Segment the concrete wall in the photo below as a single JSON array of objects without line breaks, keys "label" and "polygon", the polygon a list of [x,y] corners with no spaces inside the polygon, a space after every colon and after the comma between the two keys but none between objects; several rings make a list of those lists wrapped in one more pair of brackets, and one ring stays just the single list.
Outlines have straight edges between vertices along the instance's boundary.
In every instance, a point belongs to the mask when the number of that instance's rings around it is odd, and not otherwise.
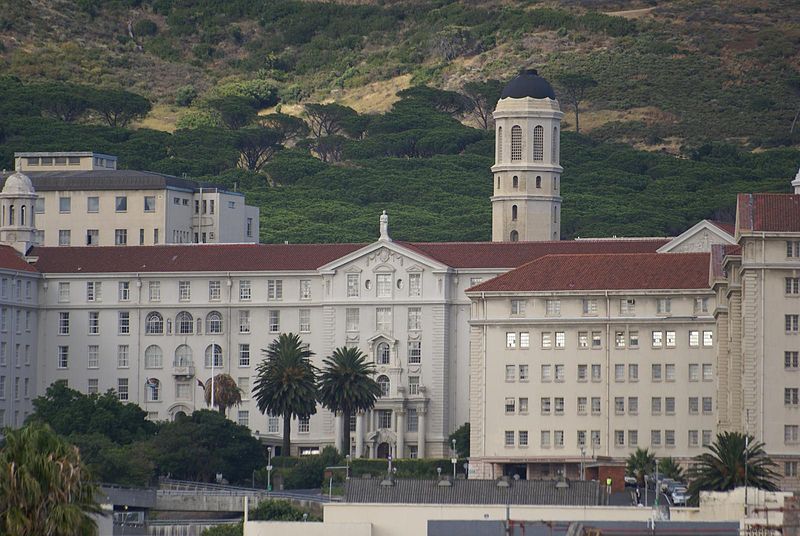
[{"label": "concrete wall", "polygon": [[372,525],[368,523],[348,523],[292,522],[248,521],[244,527],[244,536],[264,536],[269,535],[294,536],[373,536]]}]

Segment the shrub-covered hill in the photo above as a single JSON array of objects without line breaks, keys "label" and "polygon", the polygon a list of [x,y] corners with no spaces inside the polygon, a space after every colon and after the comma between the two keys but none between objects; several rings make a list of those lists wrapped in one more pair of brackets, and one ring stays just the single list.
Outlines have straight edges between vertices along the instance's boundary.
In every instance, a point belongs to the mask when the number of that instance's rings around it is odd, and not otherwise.
[{"label": "shrub-covered hill", "polygon": [[597,139],[621,141],[677,153],[682,145],[699,145],[708,141],[725,141],[747,146],[787,145],[799,141],[789,133],[800,99],[798,77],[800,58],[800,11],[793,0],[703,0],[622,2],[618,0],[512,1],[507,2],[428,0],[362,1],[246,0],[0,0],[0,70],[27,80],[60,80],[105,87],[120,87],[140,93],[157,103],[145,124],[169,131],[185,110],[172,105],[239,79],[259,79],[275,84],[283,104],[334,99],[363,111],[386,110],[394,92],[417,83],[454,90],[474,80],[507,79],[522,66],[535,65],[553,80],[563,71],[581,71],[599,82],[586,97],[585,130]]},{"label": "shrub-covered hill", "polygon": [[[366,116],[337,105],[308,106],[308,123],[284,114],[257,116],[252,99],[234,95],[213,100],[206,109],[216,125],[181,129],[173,133],[119,125],[137,99],[66,84],[27,84],[6,77],[0,85],[0,167],[11,168],[14,150],[94,150],[119,155],[121,166],[190,176],[245,191],[250,202],[261,206],[261,240],[271,242],[369,241],[376,237],[378,214],[385,209],[391,214],[392,237],[410,240],[489,240],[494,132],[470,127],[455,119],[461,95],[424,88],[403,92],[390,111]],[[625,144],[607,142],[568,132],[562,135],[563,236],[660,236],[677,234],[702,218],[731,219],[737,191],[786,191],[800,159],[800,150],[780,149],[752,152],[730,144],[709,143],[687,151],[683,157],[637,150]],[[78,112],[80,120],[65,120]]]}]

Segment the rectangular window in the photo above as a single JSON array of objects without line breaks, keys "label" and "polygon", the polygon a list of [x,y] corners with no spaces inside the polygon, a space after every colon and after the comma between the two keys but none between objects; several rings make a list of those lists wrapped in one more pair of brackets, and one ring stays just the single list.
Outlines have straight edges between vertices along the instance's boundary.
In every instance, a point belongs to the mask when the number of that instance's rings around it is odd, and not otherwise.
[{"label": "rectangular window", "polygon": [[298,433],[310,433],[310,417],[302,417],[298,419]]},{"label": "rectangular window", "polygon": [[664,433],[665,446],[668,447],[674,447],[675,445],[675,431],[673,430],[665,430]]},{"label": "rectangular window", "polygon": [[699,381],[700,377],[700,369],[699,364],[689,364],[689,380],[694,382]]},{"label": "rectangular window", "polygon": [[591,400],[591,411],[592,415],[600,415],[601,413],[601,401],[600,397],[592,397]]},{"label": "rectangular window", "polygon": [[70,246],[71,242],[71,230],[59,230],[59,246]]},{"label": "rectangular window", "polygon": [[59,213],[71,213],[71,198],[67,197],[59,197]]},{"label": "rectangular window", "polygon": [[601,368],[601,364],[592,364],[591,367],[591,380],[594,382],[598,382],[602,380]]},{"label": "rectangular window", "polygon": [[269,333],[278,333],[280,330],[280,310],[269,310]]},{"label": "rectangular window", "polygon": [[703,447],[707,447],[711,445],[712,439],[712,431],[710,430],[703,430],[702,433],[702,445]]},{"label": "rectangular window", "polygon": [[662,381],[662,366],[659,364],[651,364],[651,380],[654,382],[658,382]]},{"label": "rectangular window", "polygon": [[414,395],[419,395],[419,380],[420,380],[419,376],[408,376],[408,389],[409,395],[416,396]]},{"label": "rectangular window", "polygon": [[508,430],[504,432],[504,445],[507,447],[513,447],[515,443],[515,433],[516,432]]},{"label": "rectangular window", "polygon": [[522,414],[527,414],[528,412],[528,398],[526,397],[520,397],[519,400],[519,413]]},{"label": "rectangular window", "polygon": [[713,412],[713,408],[712,397],[703,397],[702,400],[702,409],[704,414],[710,414]]},{"label": "rectangular window", "polygon": [[69,346],[58,346],[57,363],[57,368],[64,369],[68,368],[69,356]]},{"label": "rectangular window", "polygon": [[239,367],[250,367],[250,344],[239,344]]},{"label": "rectangular window", "polygon": [[698,297],[694,299],[694,314],[697,315],[708,313],[708,307],[709,299],[706,297]]},{"label": "rectangular window", "polygon": [[359,308],[346,308],[346,332],[355,332],[359,331]]},{"label": "rectangular window", "polygon": [[88,314],[88,335],[99,335],[99,312],[95,311],[90,311]]},{"label": "rectangular window", "polygon": [[149,301],[154,302],[160,301],[161,295],[161,290],[160,281],[150,281],[148,284],[148,293]]},{"label": "rectangular window", "polygon": [[675,415],[675,397],[665,397],[664,408],[666,415]]},{"label": "rectangular window", "polygon": [[380,333],[384,333],[389,334],[392,330],[392,312],[391,308],[387,307],[377,307],[376,310],[376,330]]},{"label": "rectangular window", "polygon": [[409,279],[409,297],[417,297],[421,296],[422,286],[421,278],[423,274],[417,273],[412,273],[408,275]]},{"label": "rectangular window", "polygon": [[239,280],[239,301],[251,301],[251,280]]},{"label": "rectangular window", "polygon": [[601,443],[601,438],[600,431],[598,430],[592,430],[591,433],[591,441],[594,448],[599,448]]},{"label": "rectangular window", "polygon": [[117,387],[117,393],[119,401],[127,401],[129,398],[129,392],[128,390],[129,386],[127,378],[118,378]]},{"label": "rectangular window", "polygon": [[800,425],[784,425],[784,440],[785,444],[794,444],[798,443],[800,431]]},{"label": "rectangular window", "polygon": [[554,411],[555,415],[563,415],[564,413],[564,398],[562,397],[555,397],[554,400]]},{"label": "rectangular window", "polygon": [[594,349],[598,349],[602,348],[602,333],[599,331],[592,331],[592,348]]},{"label": "rectangular window", "polygon": [[615,440],[615,446],[618,447],[624,447],[625,443],[625,431],[623,430],[615,430],[614,434]]},{"label": "rectangular window", "polygon": [[512,414],[516,412],[516,399],[512,397],[508,397],[510,398],[505,398],[505,413],[508,414]]},{"label": "rectangular window", "polygon": [[661,446],[662,441],[662,437],[661,432],[660,430],[651,430],[651,446]]},{"label": "rectangular window", "polygon": [[191,297],[191,281],[179,281],[179,301],[190,301]]},{"label": "rectangular window", "polygon": [[548,382],[552,381],[552,372],[551,365],[548,365],[544,364],[546,365],[541,365],[541,381],[544,382]]},{"label": "rectangular window", "polygon": [[209,301],[220,301],[221,297],[221,281],[217,280],[209,281]]},{"label": "rectangular window", "polygon": [[628,377],[629,381],[633,382],[637,382],[639,377],[639,373],[638,364],[629,364],[628,367]]},{"label": "rectangular window", "polygon": [[142,228],[140,228],[139,235],[139,245],[144,245],[145,243],[145,230]]},{"label": "rectangular window", "polygon": [[124,302],[130,300],[130,281],[122,281],[118,283],[118,300]]},{"label": "rectangular window", "polygon": [[674,382],[676,378],[676,369],[675,364],[664,364],[664,380],[670,382]]},{"label": "rectangular window", "polygon": [[122,335],[126,335],[130,334],[130,313],[126,311],[122,311],[118,313],[118,334]]},{"label": "rectangular window", "polygon": [[252,237],[253,235],[253,218],[248,217],[246,220],[246,236],[248,237]]},{"label": "rectangular window", "polygon": [[523,382],[527,382],[529,379],[529,367],[526,363],[525,365],[519,365],[519,381]]},{"label": "rectangular window", "polygon": [[299,331],[302,333],[309,333],[311,330],[311,310],[305,308],[299,310]]},{"label": "rectangular window", "polygon": [[597,299],[582,299],[582,307],[583,315],[592,316],[597,315],[598,308],[598,304]]},{"label": "rectangular window", "polygon": [[118,362],[118,368],[129,368],[129,345],[119,345],[118,348],[118,356],[117,354]]},{"label": "rectangular window", "polygon": [[657,301],[657,314],[661,314],[665,315],[670,314],[671,310],[671,298],[658,298]]},{"label": "rectangular window", "polygon": [[577,400],[577,414],[580,415],[585,415],[587,410],[587,397],[578,397]]},{"label": "rectangular window", "polygon": [[358,297],[360,288],[360,275],[356,273],[347,274],[347,297]]},{"label": "rectangular window", "polygon": [[615,347],[619,349],[625,348],[626,342],[626,335],[624,331],[615,331]]},{"label": "rectangular window", "polygon": [[279,279],[267,279],[267,299],[276,301],[278,300],[282,300],[283,281]]},{"label": "rectangular window", "polygon": [[540,432],[540,446],[544,448],[549,448],[550,446],[550,431],[544,430]]},{"label": "rectangular window", "polygon": [[417,410],[413,408],[409,408],[407,411],[407,432],[418,432],[419,428],[419,420]]},{"label": "rectangular window", "polygon": [[784,367],[787,369],[796,369],[800,368],[800,353],[797,351],[784,351]]},{"label": "rectangular window", "polygon": [[799,332],[800,315],[794,314],[785,315],[785,329],[787,333],[795,334]]},{"label": "rectangular window", "polygon": [[652,331],[652,347],[655,348],[661,348],[663,345],[663,332],[659,331]]},{"label": "rectangular window", "polygon": [[638,444],[638,431],[636,430],[629,430],[628,433],[628,443],[629,447],[636,447]]},{"label": "rectangular window", "polygon": [[69,335],[70,327],[70,312],[60,312],[59,314],[58,335]]},{"label": "rectangular window", "polygon": [[421,341],[417,340],[408,341],[408,364],[417,364],[421,363]]},{"label": "rectangular window", "polygon": [[310,300],[312,296],[311,295],[311,280],[300,280],[300,300]]},{"label": "rectangular window", "polygon": [[[709,347],[713,346],[713,332],[709,330],[710,331],[703,331],[703,346],[705,347]],[[797,318],[797,315],[795,315],[795,319]],[[797,323],[795,320],[795,325],[795,327]]]},{"label": "rectangular window", "polygon": [[249,411],[247,410],[238,410],[237,421],[240,426],[249,427]]},{"label": "rectangular window", "polygon": [[511,315],[516,316],[521,316],[525,315],[526,307],[526,300],[516,299],[511,299]]},{"label": "rectangular window", "polygon": [[528,445],[528,431],[519,431],[518,434],[519,442],[519,446],[522,447],[527,447]]},{"label": "rectangular window", "polygon": [[[35,200],[34,209],[35,214],[41,214],[45,213],[45,199],[41,197],[39,197]],[[2,422],[0,422],[0,426],[2,426]]]},{"label": "rectangular window", "polygon": [[550,332],[542,332],[541,335],[541,348],[544,349],[548,349],[552,348],[552,333]]},{"label": "rectangular window", "polygon": [[88,229],[86,235],[86,246],[95,246],[99,245],[99,230],[95,229]]},{"label": "rectangular window", "polygon": [[268,417],[267,428],[268,433],[278,433],[280,429],[280,417],[273,417]]},{"label": "rectangular window", "polygon": [[665,331],[666,348],[675,348],[676,346],[676,332],[674,331]]},{"label": "rectangular window", "polygon": [[702,377],[703,381],[712,381],[713,379],[713,371],[712,364],[708,363],[710,364],[702,364]]},{"label": "rectangular window", "polygon": [[243,377],[238,377],[237,385],[241,391],[241,396],[242,400],[249,400],[251,392],[250,389],[250,376],[245,376]]},{"label": "rectangular window", "polygon": [[628,397],[628,410],[629,414],[633,415],[637,415],[638,413],[638,397]]},{"label": "rectangular window", "polygon": [[155,212],[156,208],[156,200],[155,196],[144,196],[144,212]]},{"label": "rectangular window", "polygon": [[115,201],[115,212],[127,212],[127,196],[116,196]]},{"label": "rectangular window", "polygon": [[565,347],[565,332],[556,331],[555,334],[555,348],[560,349],[566,348]]},{"label": "rectangular window", "polygon": [[586,431],[584,430],[578,430],[577,433],[577,445],[579,448],[587,446],[586,445]]},{"label": "rectangular window", "polygon": [[584,364],[579,364],[577,367],[577,381],[582,382],[586,382],[588,379],[588,366]]},{"label": "rectangular window", "polygon": [[58,282],[58,302],[62,303],[69,302],[70,298],[70,282]]},{"label": "rectangular window", "polygon": [[549,415],[551,412],[551,398],[547,397],[542,397],[540,400],[540,413],[543,415]]},{"label": "rectangular window", "polygon": [[651,415],[660,415],[662,411],[662,399],[659,397],[651,397]]},{"label": "rectangular window", "polygon": [[102,297],[101,293],[102,283],[98,281],[96,282],[90,281],[86,283],[86,300],[89,302],[100,302]]},{"label": "rectangular window", "polygon": [[127,245],[127,229],[115,229],[115,245],[119,246],[123,246]]},{"label": "rectangular window", "polygon": [[799,406],[800,402],[798,399],[799,393],[799,388],[784,388],[784,404],[787,406]]},{"label": "rectangular window", "polygon": [[564,432],[561,430],[556,430],[553,435],[553,439],[554,447],[557,448],[563,448],[564,446]]},{"label": "rectangular window", "polygon": [[792,258],[800,258],[800,241],[786,241],[786,247],[787,257]]},{"label": "rectangular window", "polygon": [[242,334],[247,334],[251,332],[250,310],[239,310],[239,332]]},{"label": "rectangular window", "polygon": [[785,461],[784,464],[784,476],[789,477],[798,477],[798,468],[799,462],[795,461]]},{"label": "rectangular window", "polygon": [[379,298],[392,298],[392,274],[386,273],[377,273],[376,276],[376,296]]},{"label": "rectangular window", "polygon": [[511,382],[515,381],[515,374],[516,370],[514,365],[506,365],[505,368],[505,381],[507,382]]},{"label": "rectangular window", "polygon": [[88,395],[97,394],[99,393],[99,380],[97,379],[88,379],[87,392]]},{"label": "rectangular window", "polygon": [[700,332],[696,330],[690,330],[689,333],[689,346],[695,348],[700,346]]},{"label": "rectangular window", "polygon": [[625,379],[625,368],[624,364],[616,364],[614,365],[615,375],[615,381],[618,382],[623,382]]},{"label": "rectangular window", "polygon": [[620,316],[631,316],[635,314],[635,299],[620,299]]},{"label": "rectangular window", "polygon": [[546,299],[546,316],[560,316],[561,312],[560,303],[560,299]]},{"label": "rectangular window", "polygon": [[579,331],[581,332],[578,332],[578,348],[580,349],[584,348],[588,348],[589,342],[588,336],[588,332],[583,331]]},{"label": "rectangular window", "polygon": [[690,415],[695,415],[699,413],[699,397],[688,397],[688,410]]},{"label": "rectangular window", "polygon": [[99,368],[99,345],[89,345],[87,352],[87,368],[91,369],[95,369]]},{"label": "rectangular window", "polygon": [[625,410],[625,398],[623,397],[615,397],[614,401],[615,403],[615,414],[619,415],[624,414]]},{"label": "rectangular window", "polygon": [[697,430],[689,430],[688,433],[688,443],[689,447],[697,447],[699,443],[699,435]]},{"label": "rectangular window", "polygon": [[408,327],[409,331],[417,331],[421,330],[422,324],[422,307],[408,307]]}]

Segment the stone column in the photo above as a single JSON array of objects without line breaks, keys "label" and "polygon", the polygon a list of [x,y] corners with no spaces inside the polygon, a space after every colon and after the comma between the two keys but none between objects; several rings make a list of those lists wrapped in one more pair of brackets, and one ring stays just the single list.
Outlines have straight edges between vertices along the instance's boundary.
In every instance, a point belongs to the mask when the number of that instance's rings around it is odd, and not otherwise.
[{"label": "stone column", "polygon": [[426,418],[427,408],[421,408],[417,410],[418,414],[418,458],[425,458],[426,454]]},{"label": "stone column", "polygon": [[364,413],[359,411],[356,417],[356,422],[355,445],[355,457],[360,459],[363,455],[364,439]]},{"label": "stone column", "polygon": [[405,458],[405,440],[404,436],[405,430],[405,411],[401,409],[396,412],[397,419],[396,420],[396,435],[397,439],[396,444],[396,458]]},{"label": "stone column", "polygon": [[334,434],[335,448],[343,455],[349,454],[342,452],[343,443],[342,428],[342,424],[343,416],[339,413],[334,414]]}]

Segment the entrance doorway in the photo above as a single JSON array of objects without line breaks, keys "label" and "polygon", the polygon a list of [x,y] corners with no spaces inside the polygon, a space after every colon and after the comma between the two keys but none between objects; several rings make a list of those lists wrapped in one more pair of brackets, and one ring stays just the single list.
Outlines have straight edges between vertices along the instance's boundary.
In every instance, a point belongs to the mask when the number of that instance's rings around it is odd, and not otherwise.
[{"label": "entrance doorway", "polygon": [[390,456],[391,452],[391,448],[389,444],[385,442],[378,444],[376,457],[386,459]]},{"label": "entrance doorway", "polygon": [[513,477],[518,474],[519,479],[523,480],[527,480],[527,464],[505,464],[503,470],[504,476]]}]

